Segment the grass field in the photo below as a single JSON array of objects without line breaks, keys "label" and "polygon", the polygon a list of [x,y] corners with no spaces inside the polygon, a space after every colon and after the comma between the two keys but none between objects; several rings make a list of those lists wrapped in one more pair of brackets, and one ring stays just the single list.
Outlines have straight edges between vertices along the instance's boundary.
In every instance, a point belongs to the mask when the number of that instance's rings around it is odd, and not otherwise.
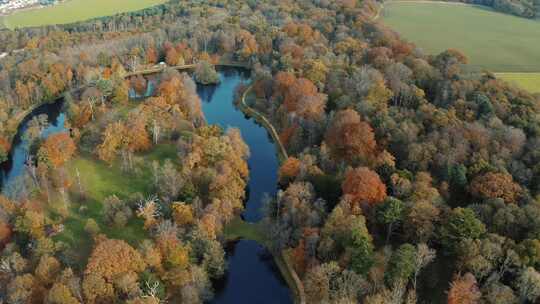
[{"label": "grass field", "polygon": [[23,10],[3,18],[4,25],[9,28],[36,26],[55,24],[63,24],[75,22],[103,16],[113,15],[117,13],[139,10],[151,6],[167,2],[167,0],[69,0],[57,5],[44,8],[28,10]]},{"label": "grass field", "polygon": [[[111,238],[122,239],[135,246],[143,239],[148,237],[146,232],[143,228],[143,223],[141,219],[134,217],[129,220],[125,227],[116,227],[108,225],[103,221],[102,208],[102,203],[105,198],[111,195],[117,195],[120,199],[124,199],[137,192],[147,195],[151,194],[151,183],[147,182],[151,179],[150,168],[145,169],[141,174],[136,175],[122,172],[118,164],[115,164],[111,167],[89,155],[81,155],[69,163],[68,170],[72,178],[76,182],[76,169],[80,171],[81,182],[87,198],[83,201],[77,201],[77,195],[71,195],[72,201],[70,205],[68,218],[64,221],[64,231],[55,237],[55,240],[64,242],[72,248],[76,248],[77,257],[75,257],[80,267],[84,266],[92,248],[93,242],[91,237],[84,229],[87,219],[94,219],[100,227],[100,231]],[[157,145],[150,153],[143,155],[146,164],[154,160],[162,161],[167,158],[176,159],[176,150],[174,145],[168,144]],[[81,211],[80,206],[85,206],[86,210]]]},{"label": "grass field", "polygon": [[499,78],[514,84],[532,93],[540,93],[540,73],[496,73],[497,78]]},{"label": "grass field", "polygon": [[496,12],[478,6],[438,3],[430,3],[426,1],[402,1],[392,2],[385,2],[385,9],[383,15],[383,22],[399,33],[405,38],[415,43],[429,53],[437,53],[449,48],[455,48],[461,50],[468,56],[474,68],[485,68],[495,72],[540,72],[540,21],[522,18]]}]

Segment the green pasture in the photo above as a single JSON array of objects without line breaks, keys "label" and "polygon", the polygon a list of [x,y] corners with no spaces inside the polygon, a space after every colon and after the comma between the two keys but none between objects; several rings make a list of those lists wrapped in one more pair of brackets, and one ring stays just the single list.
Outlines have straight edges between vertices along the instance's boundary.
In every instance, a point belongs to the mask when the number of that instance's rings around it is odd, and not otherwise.
[{"label": "green pasture", "polygon": [[496,12],[484,7],[469,5],[423,1],[391,1],[385,3],[385,8],[383,14],[383,22],[399,33],[406,39],[413,42],[430,54],[435,54],[449,48],[454,48],[462,51],[469,57],[472,68],[476,70],[486,69],[496,72],[540,72],[540,21],[527,19]]},{"label": "green pasture", "polygon": [[0,18],[4,25],[9,28],[25,27],[58,24],[63,24],[86,20],[98,17],[112,15],[125,12],[134,11],[142,9],[167,2],[167,0],[68,0],[57,5],[36,9],[22,10],[11,15]]}]

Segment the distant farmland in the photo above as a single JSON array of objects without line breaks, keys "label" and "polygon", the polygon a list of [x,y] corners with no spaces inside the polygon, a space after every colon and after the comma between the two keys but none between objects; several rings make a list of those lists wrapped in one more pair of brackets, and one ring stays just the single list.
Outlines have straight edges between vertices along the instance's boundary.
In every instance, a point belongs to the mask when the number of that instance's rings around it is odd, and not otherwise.
[{"label": "distant farmland", "polygon": [[429,53],[437,53],[448,48],[455,48],[464,52],[469,58],[475,69],[488,69],[495,72],[540,72],[540,21],[522,18],[495,12],[488,9],[476,6],[455,4],[433,3],[426,1],[399,1],[395,2],[386,2],[383,16],[384,22],[407,39],[415,43]]},{"label": "distant farmland", "polygon": [[5,17],[0,17],[0,22],[3,21],[5,27],[11,28],[22,27],[37,26],[55,24],[63,24],[75,22],[103,16],[113,15],[119,13],[138,10],[167,2],[167,0],[70,0],[54,6],[44,8],[28,10],[24,10]]},{"label": "distant farmland", "polygon": [[509,82],[517,85],[520,87],[533,93],[540,93],[540,73],[496,73],[497,78],[499,78]]}]

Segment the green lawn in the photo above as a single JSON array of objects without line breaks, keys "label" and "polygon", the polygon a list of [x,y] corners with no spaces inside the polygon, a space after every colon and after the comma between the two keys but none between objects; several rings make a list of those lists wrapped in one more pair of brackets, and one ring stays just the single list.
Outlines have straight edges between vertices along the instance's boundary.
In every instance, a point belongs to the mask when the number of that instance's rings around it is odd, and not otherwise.
[{"label": "green lawn", "polygon": [[[64,222],[64,231],[55,237],[56,240],[64,242],[72,248],[76,248],[76,259],[80,267],[84,266],[92,248],[93,242],[91,236],[83,230],[87,220],[91,218],[97,222],[102,232],[111,238],[122,239],[135,246],[143,239],[147,237],[147,233],[143,228],[143,221],[135,217],[131,218],[125,227],[112,227],[104,223],[102,213],[102,203],[105,198],[111,195],[117,195],[120,199],[124,199],[137,192],[147,195],[152,194],[151,177],[150,168],[145,168],[139,175],[122,172],[118,164],[115,164],[111,167],[89,155],[82,155],[72,160],[68,165],[68,170],[73,182],[73,189],[77,189],[76,169],[78,169],[86,196],[85,201],[79,201],[76,194],[72,194],[68,217]],[[167,158],[176,159],[176,150],[174,145],[168,144],[162,144],[157,146],[150,152],[142,156],[148,165],[153,160],[162,161]],[[83,205],[86,210],[80,211]]]},{"label": "green lawn", "polygon": [[44,8],[20,11],[8,16],[4,17],[4,24],[9,28],[36,26],[55,24],[63,24],[90,19],[103,16],[113,15],[119,13],[138,10],[167,2],[167,0],[69,0],[60,4]]},{"label": "green lawn", "polygon": [[476,69],[485,68],[495,72],[540,72],[540,21],[522,18],[496,12],[478,6],[423,2],[419,1],[403,2],[386,2],[382,21],[399,33],[405,38],[415,43],[429,53],[437,53],[448,48],[455,48],[463,51],[469,58],[472,64]]},{"label": "green lawn", "polygon": [[265,239],[262,227],[256,223],[251,223],[243,221],[240,217],[234,219],[224,227],[224,235],[227,240],[235,240],[237,239],[252,240],[256,241],[261,244],[265,243]]},{"label": "green lawn", "polygon": [[540,73],[496,73],[497,78],[499,78],[514,84],[532,93],[540,93]]}]

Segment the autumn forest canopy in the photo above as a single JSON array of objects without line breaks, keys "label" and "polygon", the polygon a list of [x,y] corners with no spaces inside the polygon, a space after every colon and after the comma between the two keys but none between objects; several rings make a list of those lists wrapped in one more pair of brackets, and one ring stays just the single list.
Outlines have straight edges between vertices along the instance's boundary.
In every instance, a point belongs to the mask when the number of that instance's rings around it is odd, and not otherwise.
[{"label": "autumn forest canopy", "polygon": [[[0,50],[9,54],[0,60],[0,164],[9,169],[17,153],[26,153],[18,177],[3,178],[0,199],[0,303],[85,303],[201,303],[211,301],[228,269],[226,247],[232,241],[230,230],[258,241],[284,266],[279,268],[293,294],[309,303],[412,303],[485,304],[537,303],[540,299],[540,97],[498,79],[488,70],[474,76],[467,72],[468,55],[454,48],[430,55],[401,37],[377,18],[382,3],[371,0],[279,0],[257,1],[224,0],[172,1],[143,10],[69,24],[0,31]],[[248,165],[252,150],[239,130],[208,123],[198,89],[220,86],[223,78],[223,65],[249,71],[251,80],[231,89],[239,111],[257,120],[285,151],[275,148],[280,158],[276,194],[264,197],[261,222],[247,224],[240,216],[251,193],[246,188],[257,163]],[[536,15],[537,3],[496,1],[488,5],[530,18]],[[53,104],[61,106],[56,120],[38,111]]]}]

